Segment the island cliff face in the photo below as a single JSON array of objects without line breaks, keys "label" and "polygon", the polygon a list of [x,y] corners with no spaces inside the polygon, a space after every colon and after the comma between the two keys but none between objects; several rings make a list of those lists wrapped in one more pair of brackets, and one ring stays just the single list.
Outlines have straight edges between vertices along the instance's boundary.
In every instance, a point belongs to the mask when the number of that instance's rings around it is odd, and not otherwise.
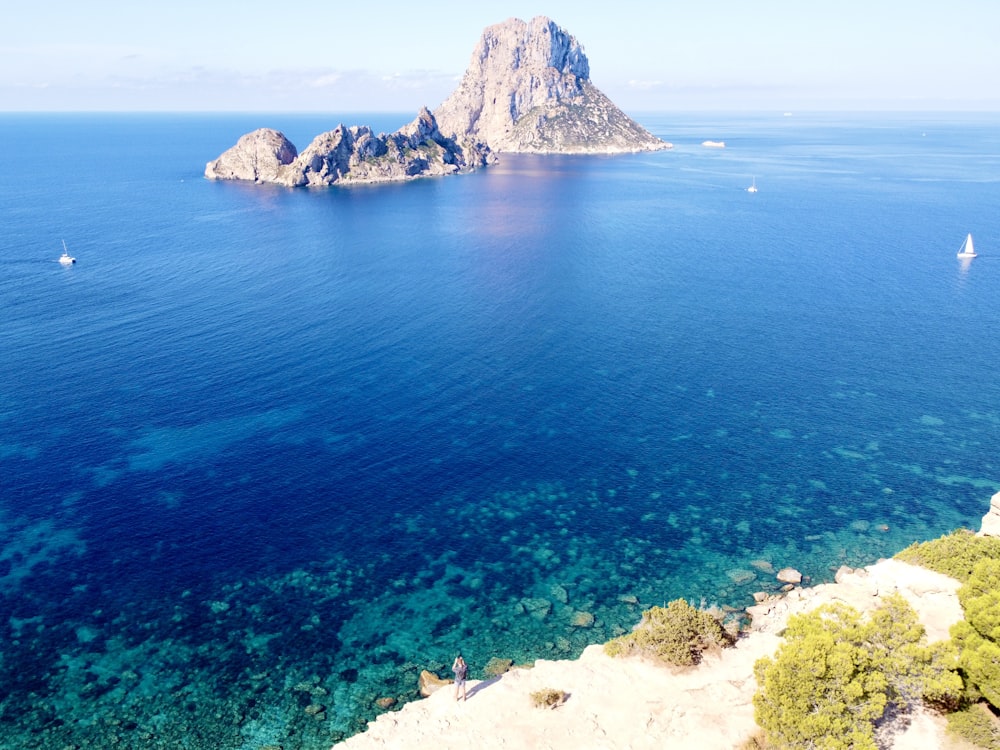
[{"label": "island cliff face", "polygon": [[366,126],[338,127],[320,135],[301,153],[280,131],[263,128],[244,135],[234,146],[206,165],[205,176],[210,179],[251,181],[296,187],[395,181],[470,171],[496,162],[496,152],[571,153],[620,153],[671,148],[629,118],[589,81],[589,60],[576,40],[546,17],[536,17],[529,23],[514,18],[486,29],[459,86],[434,114],[424,107],[413,122],[391,134],[376,134]]},{"label": "island cliff face", "polygon": [[395,181],[423,176],[442,175],[474,169],[495,161],[495,157],[486,145],[466,140],[460,144],[456,139],[442,136],[430,111],[424,108],[413,122],[392,134],[376,134],[367,126],[338,127],[317,137],[300,155],[284,135],[272,129],[259,129],[240,138],[237,144],[206,165],[205,176],[211,179],[230,179],[272,183],[289,186],[324,186],[342,182],[369,183]]},{"label": "island cliff face", "polygon": [[529,23],[514,18],[489,27],[483,34],[460,85],[434,113],[441,131],[480,140],[498,152],[570,153],[616,153],[667,149],[672,145],[654,136],[628,117],[590,81],[589,61],[578,41],[546,17],[536,17]]}]

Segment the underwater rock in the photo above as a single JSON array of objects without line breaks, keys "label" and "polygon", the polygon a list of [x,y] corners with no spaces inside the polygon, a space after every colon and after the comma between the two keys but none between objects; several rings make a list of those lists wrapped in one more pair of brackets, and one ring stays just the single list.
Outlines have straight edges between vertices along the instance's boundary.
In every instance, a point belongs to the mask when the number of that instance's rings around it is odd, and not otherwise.
[{"label": "underwater rock", "polygon": [[550,588],[550,593],[555,600],[563,604],[568,604],[568,592],[564,586],[557,584],[553,584]]},{"label": "underwater rock", "polygon": [[588,628],[593,626],[595,621],[595,617],[592,613],[584,611],[575,612],[571,623],[573,627]]},{"label": "underwater rock", "polygon": [[525,598],[520,601],[521,606],[531,615],[537,619],[545,619],[551,611],[552,607],[552,602],[543,598]]},{"label": "underwater rock", "polygon": [[444,679],[426,669],[420,672],[419,681],[419,692],[422,697],[428,697],[442,688],[447,686],[453,682],[451,679]]},{"label": "underwater rock", "polygon": [[756,574],[752,571],[744,569],[732,569],[726,572],[728,577],[734,585],[744,585],[753,581],[757,578]]},{"label": "underwater rock", "polygon": [[314,717],[318,717],[321,713],[325,719],[325,708],[323,705],[314,703],[306,706],[303,712],[309,715]]},{"label": "underwater rock", "polygon": [[391,708],[396,705],[397,701],[394,697],[387,696],[376,699],[375,703],[380,709],[387,710]]}]

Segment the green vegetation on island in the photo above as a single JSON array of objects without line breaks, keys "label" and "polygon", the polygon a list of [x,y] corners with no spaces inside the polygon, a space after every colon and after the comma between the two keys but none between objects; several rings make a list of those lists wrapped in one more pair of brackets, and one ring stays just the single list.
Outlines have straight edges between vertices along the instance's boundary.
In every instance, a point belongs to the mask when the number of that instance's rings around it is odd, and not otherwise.
[{"label": "green vegetation on island", "polygon": [[725,630],[719,618],[714,614],[694,607],[683,599],[672,600],[666,607],[654,607],[643,612],[642,620],[631,633],[613,639],[605,644],[605,652],[611,656],[634,655],[650,656],[676,666],[690,666],[700,662],[703,652],[712,648],[721,648],[735,642],[735,638]]},{"label": "green vegetation on island", "polygon": [[911,607],[898,595],[889,596],[866,620],[850,607],[830,605],[789,619],[786,640],[773,659],[760,659],[755,668],[759,688],[754,700],[756,719],[770,748],[815,748],[819,750],[875,748],[878,728],[893,717],[921,702],[948,713],[949,731],[981,747],[1000,750],[1000,538],[977,536],[964,529],[934,540],[913,545],[898,554],[897,558],[956,578],[964,584],[957,594],[966,618],[951,629],[952,640],[926,646],[924,631]]},{"label": "green vegetation on island", "polygon": [[963,529],[931,541],[911,545],[897,555],[898,559],[920,565],[955,578],[964,584],[957,594],[964,613],[964,619],[951,629],[952,641],[958,651],[958,670],[964,681],[965,689],[958,710],[948,715],[949,731],[981,747],[1000,750],[1000,606],[1000,537],[980,536]]},{"label": "green vegetation on island", "polygon": [[944,642],[926,646],[925,631],[912,607],[899,594],[892,594],[866,619],[852,608],[842,604],[830,604],[790,618],[783,643],[773,659],[765,657],[754,665],[759,690],[754,697],[755,719],[763,729],[771,748],[798,748],[876,750],[876,725],[885,717],[904,713],[924,699],[941,706],[958,706],[963,688],[954,647]]},{"label": "green vegetation on island", "polygon": [[896,559],[926,568],[949,576],[963,583],[967,583],[977,562],[986,559],[1000,560],[1000,538],[988,536],[978,536],[968,529],[960,529],[934,540],[915,543],[895,555]]},{"label": "green vegetation on island", "polygon": [[[921,703],[948,715],[948,731],[981,748],[1000,750],[1000,538],[979,536],[963,529],[935,540],[912,545],[898,554],[896,558],[955,578],[963,584],[957,595],[965,617],[952,628],[950,640],[928,644],[925,631],[911,605],[899,594],[888,595],[867,617],[845,604],[829,604],[789,618],[782,644],[773,657],[761,658],[754,666],[758,689],[753,700],[759,731],[744,747],[774,750],[876,750],[881,730],[891,731],[893,721]],[[645,611],[634,631],[605,643],[605,652],[612,656],[646,655],[679,667],[698,664],[704,651],[736,642],[717,616],[679,599]]]}]

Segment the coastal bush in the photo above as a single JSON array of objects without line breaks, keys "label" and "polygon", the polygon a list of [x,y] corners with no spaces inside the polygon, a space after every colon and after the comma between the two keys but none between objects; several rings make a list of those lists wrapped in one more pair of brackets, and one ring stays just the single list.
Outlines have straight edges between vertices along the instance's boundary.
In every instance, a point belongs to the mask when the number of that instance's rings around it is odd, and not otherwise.
[{"label": "coastal bush", "polygon": [[699,663],[705,650],[730,645],[734,638],[725,631],[719,619],[711,613],[695,608],[683,599],[672,600],[666,607],[655,606],[643,612],[642,620],[631,633],[612,639],[605,644],[605,652],[611,656],[641,655],[654,657],[672,665],[687,666]]},{"label": "coastal bush", "polygon": [[958,592],[959,601],[964,611],[965,619],[952,627],[951,635],[960,651],[959,662],[968,680],[983,697],[994,707],[1000,707],[1000,559],[983,559],[975,564],[972,574]]},{"label": "coastal bush", "polygon": [[980,705],[975,705],[948,715],[947,733],[963,738],[977,746],[989,750],[1000,750],[1000,721],[987,710]]},{"label": "coastal bush", "polygon": [[754,665],[759,689],[753,700],[757,724],[764,729],[768,742],[776,748],[815,748],[819,750],[876,750],[875,726],[890,707],[904,711],[927,694],[942,702],[956,703],[963,687],[960,676],[954,671],[954,653],[945,646],[927,647],[924,643],[924,631],[915,612],[899,594],[891,596],[866,619],[847,605],[832,604],[790,618],[783,643],[773,658],[765,657]]},{"label": "coastal bush", "polygon": [[953,646],[960,672],[965,676],[965,690],[960,702],[953,699],[944,702],[943,707],[953,711],[961,705],[961,709],[948,716],[949,731],[981,747],[1000,749],[1000,719],[995,715],[1000,704],[1000,538],[977,536],[968,530],[959,530],[935,540],[912,545],[897,555],[899,559],[921,565],[953,577],[964,583],[957,594],[964,613],[964,620],[954,625],[951,632]]},{"label": "coastal bush", "polygon": [[1000,559],[1000,538],[979,536],[966,529],[960,529],[937,539],[913,544],[898,553],[895,557],[902,561],[921,566],[952,577],[962,582],[967,581],[972,574],[973,569],[978,562],[985,559]]},{"label": "coastal bush", "polygon": [[556,708],[563,704],[567,698],[567,694],[563,691],[552,688],[545,688],[530,694],[533,706],[537,708]]}]

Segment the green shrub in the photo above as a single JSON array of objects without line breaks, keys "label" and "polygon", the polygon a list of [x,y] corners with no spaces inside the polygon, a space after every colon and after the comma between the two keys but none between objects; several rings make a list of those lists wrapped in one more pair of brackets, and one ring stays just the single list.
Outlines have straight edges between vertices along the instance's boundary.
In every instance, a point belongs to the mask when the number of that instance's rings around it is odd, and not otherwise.
[{"label": "green shrub", "polygon": [[960,664],[968,679],[989,703],[1000,708],[1000,559],[983,559],[976,563],[971,576],[958,592],[958,597],[964,611],[965,619],[954,625],[951,634],[960,651]]},{"label": "green shrub", "polygon": [[556,708],[563,704],[567,698],[567,694],[563,691],[552,688],[545,688],[530,694],[533,706],[537,708]]},{"label": "green shrub", "polygon": [[724,629],[718,618],[712,614],[695,608],[683,599],[672,600],[666,607],[654,607],[643,612],[642,620],[633,632],[613,639],[605,644],[605,652],[611,656],[638,655],[655,657],[672,665],[687,666],[699,663],[705,650],[730,645],[733,639]]},{"label": "green shrub", "polygon": [[988,750],[1000,750],[1000,722],[987,710],[983,710],[982,705],[974,705],[960,711],[948,715],[947,732]]},{"label": "green shrub", "polygon": [[969,530],[960,529],[949,534],[928,542],[914,543],[894,556],[900,560],[927,568],[966,582],[971,575],[976,563],[984,559],[1000,559],[1000,538],[977,536]]},{"label": "green shrub", "polygon": [[954,654],[945,647],[928,648],[924,643],[924,631],[914,611],[899,594],[888,597],[865,621],[855,609],[841,604],[826,605],[811,612],[790,617],[784,642],[773,659],[765,657],[754,665],[759,689],[753,700],[756,722],[764,729],[768,741],[776,748],[815,748],[819,750],[875,750],[874,724],[891,704],[904,710],[929,693],[942,702],[957,701],[962,689],[961,677],[949,668],[955,665]]}]

